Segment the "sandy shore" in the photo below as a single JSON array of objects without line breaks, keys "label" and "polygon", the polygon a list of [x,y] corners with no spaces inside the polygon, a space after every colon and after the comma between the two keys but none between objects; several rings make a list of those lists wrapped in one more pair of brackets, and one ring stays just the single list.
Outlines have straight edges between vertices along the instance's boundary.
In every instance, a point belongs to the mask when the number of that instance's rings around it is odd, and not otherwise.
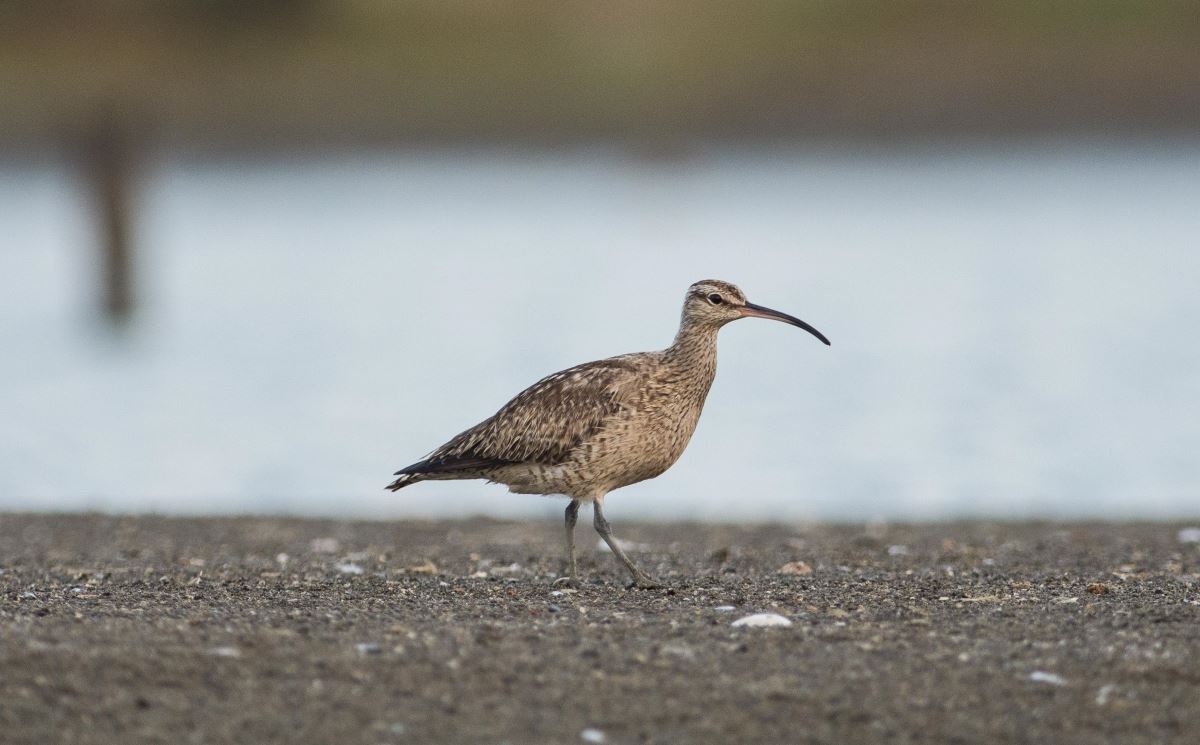
[{"label": "sandy shore", "polygon": [[[1200,735],[1200,544],[1179,524],[956,524],[904,526],[719,526],[615,524],[642,565],[670,585],[663,591],[626,590],[610,554],[599,551],[591,530],[580,529],[584,583],[576,592],[556,592],[550,583],[562,567],[559,524],[482,521],[370,523],[273,519],[191,519],[0,515],[0,739],[5,743],[225,742],[364,743],[990,742],[1127,743],[1195,742]],[[769,611],[791,620],[789,628],[734,628],[736,618]]]}]

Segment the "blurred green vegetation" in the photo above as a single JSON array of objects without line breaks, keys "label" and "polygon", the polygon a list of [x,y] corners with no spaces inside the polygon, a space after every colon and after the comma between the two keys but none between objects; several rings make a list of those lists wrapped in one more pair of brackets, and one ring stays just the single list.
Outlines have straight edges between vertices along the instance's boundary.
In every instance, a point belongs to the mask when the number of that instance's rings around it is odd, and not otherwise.
[{"label": "blurred green vegetation", "polygon": [[0,0],[0,141],[27,142],[68,137],[115,118],[127,130],[170,141],[260,146],[373,141],[513,141],[539,143],[601,138],[665,144],[696,138],[925,137],[1066,132],[1117,134],[1150,132],[1196,134],[1200,109],[1200,1],[1018,0],[991,2],[861,0],[592,2],[521,0],[507,2],[340,0],[83,0],[65,1]]}]

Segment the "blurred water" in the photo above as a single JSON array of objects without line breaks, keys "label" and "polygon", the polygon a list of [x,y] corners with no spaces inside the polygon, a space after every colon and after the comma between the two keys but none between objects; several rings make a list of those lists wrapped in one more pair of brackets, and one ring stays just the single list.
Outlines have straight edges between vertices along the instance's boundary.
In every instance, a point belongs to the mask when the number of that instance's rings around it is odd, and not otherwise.
[{"label": "blurred water", "polygon": [[93,316],[90,215],[71,173],[58,163],[0,169],[0,347],[0,510],[85,509],[179,512],[279,512],[349,516],[558,514],[562,503],[473,482],[422,484],[393,495],[382,490],[390,474],[482,417],[541,375],[578,362],[670,343],[685,286],[707,276],[737,281],[754,301],[801,316],[834,340],[831,349],[785,324],[742,320],[721,333],[721,368],[695,439],[679,463],[663,477],[612,494],[610,516],[751,519],[927,518],[964,515],[1157,516],[1200,514],[1200,257],[1200,147],[1030,145],[1023,148],[893,152],[726,152],[677,161],[644,161],[604,152],[544,155],[492,153],[374,154],[288,161],[212,162],[165,158],[148,165],[140,193],[142,318],[128,334],[111,334]]}]

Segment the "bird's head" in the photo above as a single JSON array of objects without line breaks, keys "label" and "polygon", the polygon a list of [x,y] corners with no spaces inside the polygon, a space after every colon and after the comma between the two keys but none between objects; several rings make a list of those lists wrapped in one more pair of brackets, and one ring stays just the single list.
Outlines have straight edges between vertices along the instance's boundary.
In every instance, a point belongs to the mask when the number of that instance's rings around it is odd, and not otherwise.
[{"label": "bird's head", "polygon": [[809,324],[790,315],[748,302],[743,292],[733,284],[718,280],[702,280],[689,287],[683,309],[683,321],[685,325],[693,324],[720,327],[731,321],[747,317],[766,318],[790,324],[806,330],[827,345],[831,344],[826,337]]}]

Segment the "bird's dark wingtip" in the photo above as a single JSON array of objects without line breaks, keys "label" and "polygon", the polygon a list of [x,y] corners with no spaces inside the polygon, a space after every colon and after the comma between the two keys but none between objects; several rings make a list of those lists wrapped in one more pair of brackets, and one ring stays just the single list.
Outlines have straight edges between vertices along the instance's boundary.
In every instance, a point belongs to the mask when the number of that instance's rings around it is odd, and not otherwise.
[{"label": "bird's dark wingtip", "polygon": [[396,472],[396,480],[391,482],[388,486],[382,487],[391,492],[397,492],[403,488],[421,480],[421,474],[414,472],[412,465]]}]

